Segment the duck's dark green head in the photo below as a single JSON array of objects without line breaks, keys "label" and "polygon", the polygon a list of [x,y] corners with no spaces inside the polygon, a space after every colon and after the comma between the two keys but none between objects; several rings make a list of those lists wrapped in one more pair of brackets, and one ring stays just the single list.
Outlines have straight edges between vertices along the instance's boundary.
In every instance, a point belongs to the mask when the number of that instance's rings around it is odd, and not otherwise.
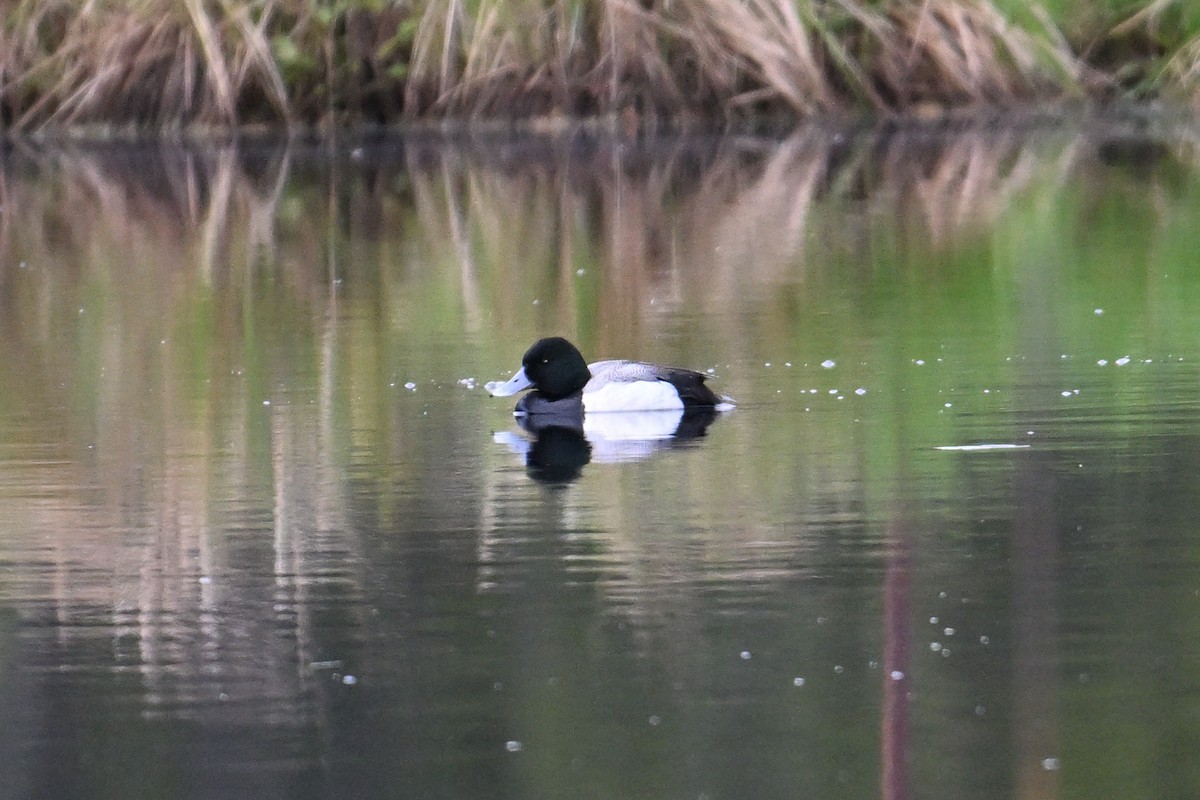
[{"label": "duck's dark green head", "polygon": [[566,339],[559,337],[542,338],[531,346],[522,359],[522,368],[533,387],[550,400],[555,400],[580,392],[591,378],[586,361],[576,347]]},{"label": "duck's dark green head", "polygon": [[535,388],[544,400],[556,401],[582,391],[591,377],[587,364],[576,347],[562,337],[552,337],[539,340],[525,354],[522,360],[522,368],[507,382],[490,382],[484,387],[494,396],[507,396],[528,388]]}]

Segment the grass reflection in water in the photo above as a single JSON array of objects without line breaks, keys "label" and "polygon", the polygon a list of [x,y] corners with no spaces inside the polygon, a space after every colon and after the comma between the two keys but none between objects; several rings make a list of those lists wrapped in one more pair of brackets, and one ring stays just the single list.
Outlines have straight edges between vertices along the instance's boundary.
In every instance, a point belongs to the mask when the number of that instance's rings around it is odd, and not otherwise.
[{"label": "grass reflection in water", "polygon": [[[1197,487],[1194,390],[1200,356],[1194,235],[1200,228],[1194,130],[1085,123],[1020,129],[801,130],[791,137],[621,141],[587,138],[369,141],[326,147],[14,147],[4,164],[0,253],[2,370],[0,648],[8,728],[0,741],[19,796],[213,796],[216,784],[266,796],[469,794],[473,796],[870,796],[996,797],[1032,793],[1187,793],[1200,779],[1170,742],[1194,736],[1191,502]],[[623,356],[713,370],[739,407],[695,438],[607,460],[586,436],[587,458],[547,486],[531,480],[508,404],[488,403],[481,389],[540,335],[564,334],[595,358]]]}]

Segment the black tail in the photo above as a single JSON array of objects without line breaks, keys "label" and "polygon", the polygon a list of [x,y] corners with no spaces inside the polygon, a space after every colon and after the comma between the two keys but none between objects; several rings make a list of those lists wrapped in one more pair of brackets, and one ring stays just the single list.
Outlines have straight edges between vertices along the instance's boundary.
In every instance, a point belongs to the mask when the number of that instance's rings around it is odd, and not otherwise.
[{"label": "black tail", "polygon": [[672,369],[667,372],[665,379],[675,387],[685,407],[713,407],[721,404],[724,400],[705,385],[706,376],[702,373],[689,370]]}]

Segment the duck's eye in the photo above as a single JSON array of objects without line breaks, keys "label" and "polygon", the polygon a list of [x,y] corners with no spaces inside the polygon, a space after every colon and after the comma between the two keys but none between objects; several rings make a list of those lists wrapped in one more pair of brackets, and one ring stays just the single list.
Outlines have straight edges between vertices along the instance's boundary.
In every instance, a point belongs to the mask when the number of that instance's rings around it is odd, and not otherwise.
[{"label": "duck's eye", "polygon": [[549,359],[547,358],[543,358],[541,362],[541,363],[546,364],[548,363]]}]

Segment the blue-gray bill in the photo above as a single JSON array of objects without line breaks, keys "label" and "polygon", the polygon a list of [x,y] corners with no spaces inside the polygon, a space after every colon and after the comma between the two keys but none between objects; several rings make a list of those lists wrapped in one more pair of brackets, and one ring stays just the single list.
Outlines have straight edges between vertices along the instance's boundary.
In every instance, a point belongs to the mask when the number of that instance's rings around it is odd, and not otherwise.
[{"label": "blue-gray bill", "polygon": [[491,381],[485,384],[485,389],[491,395],[495,397],[511,396],[525,389],[529,388],[533,385],[526,375],[524,368],[522,367],[507,381]]}]

